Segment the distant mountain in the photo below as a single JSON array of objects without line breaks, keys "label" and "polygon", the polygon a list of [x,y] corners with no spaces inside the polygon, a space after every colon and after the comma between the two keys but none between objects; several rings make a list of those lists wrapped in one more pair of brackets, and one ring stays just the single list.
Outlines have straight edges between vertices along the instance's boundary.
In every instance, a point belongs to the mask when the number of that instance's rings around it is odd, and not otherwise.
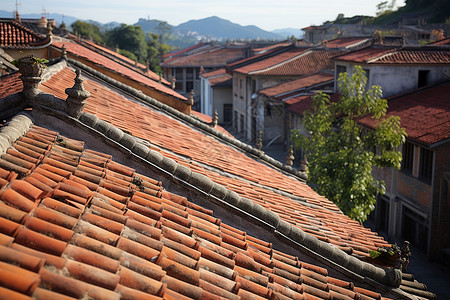
[{"label": "distant mountain", "polygon": [[293,36],[297,38],[302,38],[304,34],[304,32],[299,28],[282,28],[284,29],[279,29],[273,30],[270,32],[277,34],[286,38],[286,37],[290,37]]},{"label": "distant mountain", "polygon": [[[163,21],[162,21],[154,19],[149,19],[139,18],[138,22],[133,25],[141,26],[141,27],[145,33],[146,32],[158,33],[158,27],[161,22],[165,22]],[[172,25],[168,25],[172,28],[174,27]]]},{"label": "distant mountain", "polygon": [[98,27],[102,32],[109,31],[117,27],[120,27],[120,23],[116,22],[112,22],[106,23],[105,24],[92,20],[87,20],[86,22],[90,23]]},{"label": "distant mountain", "polygon": [[174,30],[184,35],[191,35],[195,34],[200,37],[222,40],[231,39],[281,39],[286,38],[275,33],[269,32],[252,25],[247,26],[243,26],[215,16],[197,20],[191,20],[174,27]]},{"label": "distant mountain", "polygon": [[[57,27],[58,26],[64,21],[64,23],[68,26],[69,26],[79,18],[77,18],[73,17],[64,15],[65,14],[57,14],[53,13],[46,15],[47,20],[48,19],[54,19],[56,23]],[[37,19],[41,18],[42,14],[20,14],[20,17],[24,19],[28,18]],[[11,18],[15,17],[14,13],[2,10],[0,10],[0,17],[3,18]]]}]

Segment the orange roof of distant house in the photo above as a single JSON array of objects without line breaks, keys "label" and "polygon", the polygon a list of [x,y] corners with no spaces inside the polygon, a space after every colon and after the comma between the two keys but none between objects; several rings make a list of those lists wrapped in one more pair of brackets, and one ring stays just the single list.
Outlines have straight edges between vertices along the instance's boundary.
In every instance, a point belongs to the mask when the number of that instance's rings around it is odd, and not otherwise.
[{"label": "orange roof of distant house", "polygon": [[186,98],[168,87],[155,81],[141,73],[131,68],[117,62],[88,48],[74,42],[68,41],[66,42],[53,42],[53,46],[61,48],[65,45],[67,53],[72,53],[75,55],[80,56],[94,63],[102,66],[108,69],[119,73],[131,79],[146,85],[159,91],[175,97],[181,100],[186,100]]},{"label": "orange roof of distant house", "polygon": [[47,45],[45,44],[51,43],[49,39],[38,34],[14,20],[0,20],[0,47],[9,48],[26,48]]},{"label": "orange roof of distant house", "polygon": [[273,49],[285,47],[292,45],[293,44],[289,41],[287,42],[283,42],[279,43],[264,47],[258,48],[256,48],[252,49],[254,53],[260,54],[258,53],[266,52]]},{"label": "orange roof of distant house", "polygon": [[367,37],[343,37],[335,39],[328,41],[324,41],[319,44],[326,46],[328,48],[341,48],[352,47],[360,45],[370,41],[371,38]]},{"label": "orange roof of distant house", "polygon": [[274,86],[259,90],[258,93],[269,97],[273,97],[297,90],[315,85],[326,82],[334,80],[334,75],[329,73],[319,72],[319,73],[308,75],[298,79],[290,81]]},{"label": "orange roof of distant house", "polygon": [[443,39],[432,43],[429,45],[450,45],[450,37]]},{"label": "orange roof of distant house", "polygon": [[[388,99],[388,103],[389,107],[386,116],[399,116],[402,128],[403,126],[408,134],[408,138],[427,145],[433,145],[433,144],[450,138],[450,103],[449,99],[450,91],[450,83],[445,83],[436,86],[426,87],[406,94],[393,97]],[[373,128],[378,122],[370,118],[363,118],[360,123]]]},{"label": "orange roof of distant house", "polygon": [[161,65],[164,67],[197,67],[201,66],[205,67],[219,67],[224,66],[228,63],[239,59],[244,57],[243,48],[219,47],[211,47],[203,51],[196,52],[191,55],[176,57],[170,59],[165,61]]},{"label": "orange roof of distant house", "polygon": [[176,51],[170,52],[164,55],[163,54],[163,58],[174,57],[181,55],[188,52],[202,47],[206,45],[203,43],[199,43],[192,46]]},{"label": "orange roof of distant house", "polygon": [[359,63],[382,64],[450,64],[450,49],[446,49],[438,50],[434,48],[428,48],[424,47],[420,48],[401,49],[382,47],[369,47],[335,57],[335,60],[342,61],[346,61]]},{"label": "orange roof of distant house", "polygon": [[322,70],[329,69],[333,69],[333,64],[330,58],[340,53],[339,51],[325,50],[317,49],[307,50],[295,48],[291,50],[249,65],[236,69],[236,72],[252,75],[271,76],[298,76],[315,73]]}]

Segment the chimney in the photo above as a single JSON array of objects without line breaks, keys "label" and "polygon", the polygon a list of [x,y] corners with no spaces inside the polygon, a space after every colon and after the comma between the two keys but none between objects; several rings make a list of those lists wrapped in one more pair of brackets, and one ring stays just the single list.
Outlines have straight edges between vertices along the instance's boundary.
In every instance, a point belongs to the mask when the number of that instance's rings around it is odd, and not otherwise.
[{"label": "chimney", "polygon": [[20,16],[18,10],[16,10],[15,18],[18,23],[22,23],[21,22]]},{"label": "chimney", "polygon": [[20,78],[23,83],[23,93],[29,102],[39,94],[42,92],[38,88],[40,82],[42,78],[41,77],[42,72],[45,67],[40,60],[36,58],[32,56],[28,56],[18,59],[18,67],[21,74]]},{"label": "chimney", "polygon": [[66,100],[67,108],[67,113],[71,116],[75,118],[79,118],[83,110],[86,103],[86,98],[90,97],[90,93],[84,89],[83,84],[82,85],[83,80],[81,77],[81,71],[77,68],[75,82],[72,88],[68,88],[64,91],[68,96]]},{"label": "chimney", "polygon": [[175,90],[176,84],[176,78],[174,77],[172,77],[171,87],[174,91]]},{"label": "chimney", "polygon": [[52,35],[52,25],[49,21],[47,24],[46,31],[46,35],[48,39],[51,39]]}]

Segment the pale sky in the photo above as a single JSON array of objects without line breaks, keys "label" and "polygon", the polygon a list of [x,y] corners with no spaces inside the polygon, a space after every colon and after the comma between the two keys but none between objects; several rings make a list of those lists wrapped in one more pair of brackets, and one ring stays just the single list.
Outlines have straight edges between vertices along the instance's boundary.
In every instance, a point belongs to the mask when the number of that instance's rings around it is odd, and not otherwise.
[{"label": "pale sky", "polygon": [[[215,16],[243,25],[255,25],[265,30],[271,30],[291,27],[298,28],[321,24],[327,20],[334,20],[340,12],[347,16],[358,15],[375,15],[376,7],[382,0],[259,0],[168,0],[69,0],[20,0],[19,12],[23,14],[30,13],[41,13],[43,8],[50,13],[58,13],[83,19],[90,19],[104,23],[115,21],[120,23],[133,24],[137,22],[139,18],[147,18],[165,21],[174,26],[192,19],[201,19],[206,17]],[[8,11],[15,11],[16,0],[0,0],[0,9]],[[404,6],[404,0],[397,0],[397,6]]]}]

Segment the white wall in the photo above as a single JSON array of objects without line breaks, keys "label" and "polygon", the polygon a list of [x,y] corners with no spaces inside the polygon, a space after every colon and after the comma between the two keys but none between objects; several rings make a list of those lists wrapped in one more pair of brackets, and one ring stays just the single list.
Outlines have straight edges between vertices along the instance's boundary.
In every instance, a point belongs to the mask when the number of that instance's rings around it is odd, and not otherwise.
[{"label": "white wall", "polygon": [[[450,66],[438,65],[394,65],[392,64],[380,65],[360,64],[361,67],[370,71],[369,76],[368,86],[379,85],[382,89],[384,98],[407,92],[418,88],[418,84],[419,70],[428,70],[428,85],[435,84],[449,78],[450,76]],[[347,73],[351,76],[354,70],[354,63],[349,63],[337,62],[334,64],[348,67],[347,68]],[[337,89],[337,78],[335,78],[335,86]]]}]

